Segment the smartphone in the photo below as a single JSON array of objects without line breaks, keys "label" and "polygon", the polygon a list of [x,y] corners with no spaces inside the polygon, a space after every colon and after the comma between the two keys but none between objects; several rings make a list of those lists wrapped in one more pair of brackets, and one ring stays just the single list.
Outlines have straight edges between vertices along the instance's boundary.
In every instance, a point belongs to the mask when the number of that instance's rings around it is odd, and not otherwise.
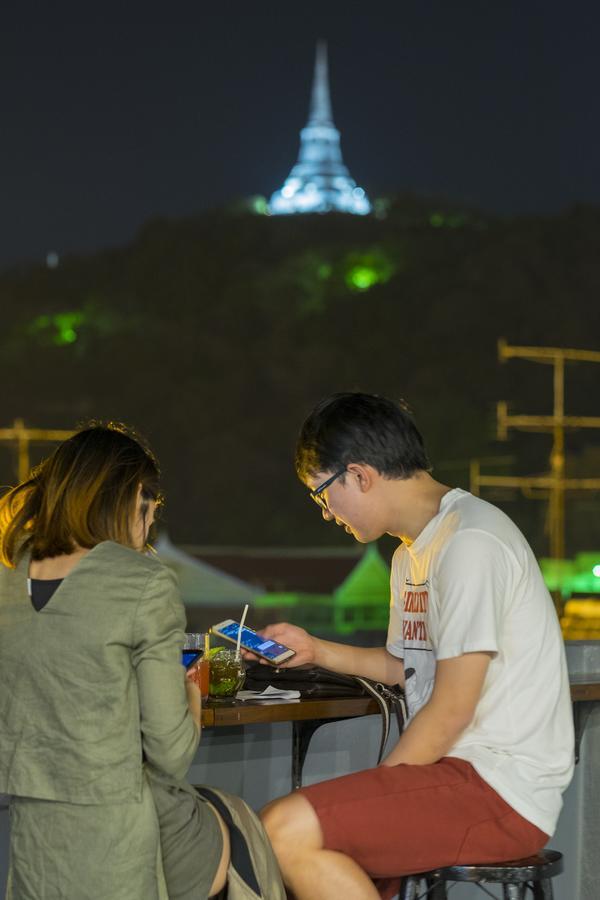
[{"label": "smartphone", "polygon": [[195,649],[191,649],[187,650],[182,650],[182,663],[186,669],[189,669],[202,657],[203,653],[202,651]]},{"label": "smartphone", "polygon": [[[245,625],[242,630],[241,643],[242,648],[251,652],[273,664],[277,665],[289,659],[295,655],[295,651],[279,643],[264,638]],[[212,626],[211,632],[218,635],[236,645],[240,626],[238,622],[229,619]]]}]

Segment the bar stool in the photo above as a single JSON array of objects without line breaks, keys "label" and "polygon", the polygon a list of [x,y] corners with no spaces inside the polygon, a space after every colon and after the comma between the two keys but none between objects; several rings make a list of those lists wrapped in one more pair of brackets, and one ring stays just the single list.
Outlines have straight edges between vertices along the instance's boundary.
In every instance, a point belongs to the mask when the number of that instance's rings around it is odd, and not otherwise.
[{"label": "bar stool", "polygon": [[[447,900],[446,882],[471,882],[477,885],[479,889],[489,896],[494,897],[484,886],[489,883],[503,885],[503,900],[523,900],[527,897],[531,897],[535,900],[554,900],[551,879],[563,871],[562,853],[551,850],[542,850],[539,854],[519,860],[481,865],[464,865],[452,866],[408,876],[403,881],[398,900],[418,900],[423,897],[432,900]],[[425,881],[425,892],[419,893],[421,881]],[[527,887],[532,893],[526,895]]]}]

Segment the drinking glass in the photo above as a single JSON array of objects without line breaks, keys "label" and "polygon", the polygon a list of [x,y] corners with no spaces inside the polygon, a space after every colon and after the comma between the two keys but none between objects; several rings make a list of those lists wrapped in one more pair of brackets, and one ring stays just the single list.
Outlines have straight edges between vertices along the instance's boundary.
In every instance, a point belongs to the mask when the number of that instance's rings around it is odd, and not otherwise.
[{"label": "drinking glass", "polygon": [[210,659],[209,686],[209,697],[216,699],[233,699],[243,684],[245,677],[245,672],[243,659],[237,655],[235,650],[223,648],[219,650],[213,650]]},{"label": "drinking glass", "polygon": [[200,659],[196,662],[191,671],[193,680],[198,686],[200,690],[202,700],[207,700],[209,692],[209,672],[210,668],[209,651],[209,633],[185,633],[184,650],[196,650],[201,651],[202,655]]}]

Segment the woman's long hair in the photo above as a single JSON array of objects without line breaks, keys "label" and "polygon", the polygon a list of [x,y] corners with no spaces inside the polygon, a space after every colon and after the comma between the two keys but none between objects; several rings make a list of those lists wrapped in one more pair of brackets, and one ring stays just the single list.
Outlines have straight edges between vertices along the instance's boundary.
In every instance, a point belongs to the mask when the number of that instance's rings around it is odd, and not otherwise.
[{"label": "woman's long hair", "polygon": [[90,548],[103,541],[110,540],[136,549],[132,534],[139,488],[142,488],[142,515],[146,516],[144,504],[152,500],[160,502],[159,469],[157,461],[148,447],[120,423],[91,423],[60,445],[52,455],[33,470],[29,478],[6,493],[0,500],[0,562],[13,568],[20,553],[30,551],[32,559],[39,560],[73,552],[76,546]]}]

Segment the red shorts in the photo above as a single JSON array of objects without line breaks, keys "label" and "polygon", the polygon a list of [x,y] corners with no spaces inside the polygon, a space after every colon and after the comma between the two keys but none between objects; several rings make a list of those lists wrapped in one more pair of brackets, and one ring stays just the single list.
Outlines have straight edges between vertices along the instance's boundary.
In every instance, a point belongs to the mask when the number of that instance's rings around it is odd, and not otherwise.
[{"label": "red shorts", "polygon": [[383,899],[398,893],[399,876],[457,864],[497,862],[521,858],[538,852],[548,841],[547,835],[517,813],[480,777],[470,763],[457,758],[445,757],[435,764],[419,766],[415,765],[382,766],[341,777],[303,788],[301,792],[315,809],[323,832],[325,848],[341,852],[351,857],[374,879]]}]

